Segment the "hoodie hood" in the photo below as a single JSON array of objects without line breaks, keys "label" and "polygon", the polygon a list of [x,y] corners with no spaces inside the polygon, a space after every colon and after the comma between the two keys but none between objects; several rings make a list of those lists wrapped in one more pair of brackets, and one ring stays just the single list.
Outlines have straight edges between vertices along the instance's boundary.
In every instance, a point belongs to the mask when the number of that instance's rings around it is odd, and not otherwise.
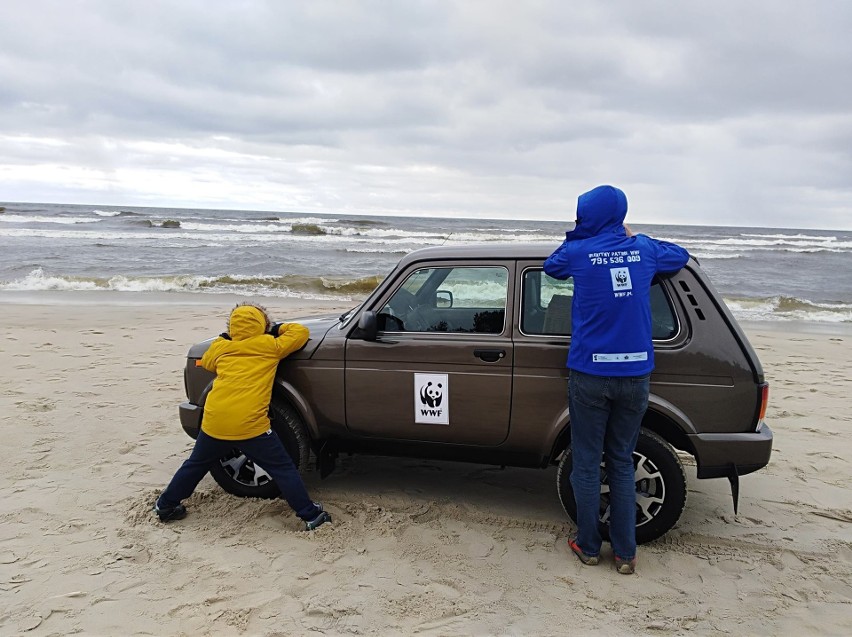
[{"label": "hoodie hood", "polygon": [[574,230],[566,233],[566,240],[578,240],[588,238],[609,232],[620,234],[625,234],[623,226],[627,211],[627,198],[623,191],[610,185],[602,185],[580,195],[578,199],[576,224]]},{"label": "hoodie hood", "polygon": [[231,338],[236,341],[243,340],[266,333],[269,326],[269,321],[265,312],[259,308],[251,305],[242,305],[235,308],[231,313],[228,324],[228,331]]}]

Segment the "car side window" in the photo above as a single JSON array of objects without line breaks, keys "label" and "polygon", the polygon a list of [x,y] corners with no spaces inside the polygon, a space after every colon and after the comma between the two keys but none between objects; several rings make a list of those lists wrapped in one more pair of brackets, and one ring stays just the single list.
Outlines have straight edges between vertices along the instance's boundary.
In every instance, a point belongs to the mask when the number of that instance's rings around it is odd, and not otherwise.
[{"label": "car side window", "polygon": [[546,275],[541,269],[529,269],[524,274],[522,290],[521,332],[533,335],[569,335],[571,331],[571,305],[573,298],[573,279],[558,280]]},{"label": "car side window", "polygon": [[[573,279],[561,280],[553,279],[539,269],[530,269],[524,272],[522,288],[521,329],[524,334],[566,336],[571,334],[571,305],[573,298]],[[657,340],[668,340],[677,334],[677,322],[671,304],[665,291],[659,281],[654,281],[650,291],[650,300],[652,316],[652,339]]]},{"label": "car side window", "polygon": [[508,269],[495,266],[477,267],[457,267],[421,268],[412,273],[396,291],[378,313],[378,328],[383,331],[477,333],[500,334],[504,328],[508,289]]}]

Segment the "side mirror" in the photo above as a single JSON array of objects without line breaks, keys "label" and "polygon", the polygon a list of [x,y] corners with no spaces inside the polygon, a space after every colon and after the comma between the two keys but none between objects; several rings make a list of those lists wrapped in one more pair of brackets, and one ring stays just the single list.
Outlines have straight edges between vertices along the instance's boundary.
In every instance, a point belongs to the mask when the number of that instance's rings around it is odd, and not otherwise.
[{"label": "side mirror", "polygon": [[448,290],[439,290],[436,292],[435,303],[435,308],[453,308],[453,293]]},{"label": "side mirror", "polygon": [[375,311],[364,311],[359,318],[358,323],[358,328],[353,335],[354,337],[369,341],[375,341],[377,337],[377,316]]}]

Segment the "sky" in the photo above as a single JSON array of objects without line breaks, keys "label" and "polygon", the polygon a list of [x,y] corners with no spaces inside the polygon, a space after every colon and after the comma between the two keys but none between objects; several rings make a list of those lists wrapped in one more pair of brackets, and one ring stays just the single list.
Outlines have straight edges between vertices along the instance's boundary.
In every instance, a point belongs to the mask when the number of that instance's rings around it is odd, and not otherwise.
[{"label": "sky", "polygon": [[577,195],[603,182],[622,187],[629,199],[628,222],[852,229],[852,2],[769,0],[698,2],[529,0],[376,1],[146,0],[2,0],[0,12],[0,201],[239,209],[313,213],[480,217],[573,221]]}]

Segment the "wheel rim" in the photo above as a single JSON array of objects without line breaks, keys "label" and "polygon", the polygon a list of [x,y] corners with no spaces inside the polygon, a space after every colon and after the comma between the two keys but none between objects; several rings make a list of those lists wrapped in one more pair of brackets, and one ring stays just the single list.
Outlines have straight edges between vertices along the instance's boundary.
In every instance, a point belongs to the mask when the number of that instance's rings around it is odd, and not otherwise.
[{"label": "wheel rim", "polygon": [[[659,513],[665,502],[666,484],[662,473],[649,457],[638,452],[634,452],[633,457],[635,475],[637,527],[647,524]],[[601,488],[600,519],[602,523],[607,524],[610,516],[609,487],[607,474],[603,461],[601,467]]]},{"label": "wheel rim", "polygon": [[271,476],[263,469],[257,465],[239,450],[235,449],[229,455],[221,458],[219,462],[226,473],[236,482],[247,487],[260,487],[272,481]]}]

